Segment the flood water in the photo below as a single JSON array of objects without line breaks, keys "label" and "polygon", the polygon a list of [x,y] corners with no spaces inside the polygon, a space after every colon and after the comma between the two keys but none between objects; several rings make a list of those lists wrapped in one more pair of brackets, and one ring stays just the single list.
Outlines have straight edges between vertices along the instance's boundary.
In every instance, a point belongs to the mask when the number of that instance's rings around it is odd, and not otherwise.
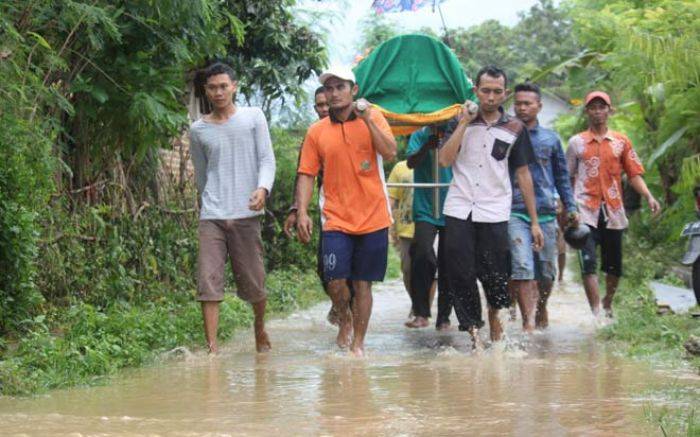
[{"label": "flood water", "polygon": [[595,326],[581,290],[575,285],[555,288],[550,304],[551,329],[527,338],[519,332],[519,321],[508,323],[507,340],[477,355],[470,353],[465,332],[438,333],[432,328],[416,331],[403,328],[410,304],[401,284],[395,281],[375,287],[375,305],[367,343],[368,358],[354,359],[334,348],[335,330],[324,321],[328,302],[269,324],[274,351],[267,355],[255,355],[251,332],[240,332],[218,357],[211,358],[201,353],[124,373],[106,386],[55,391],[39,397],[22,399],[0,398],[0,435],[140,435],[197,436],[242,435],[567,435],[618,436],[661,435],[660,429],[644,420],[645,407],[674,403],[654,390],[675,385],[700,391],[700,381],[690,373],[655,370],[649,364],[619,357],[594,338]]}]

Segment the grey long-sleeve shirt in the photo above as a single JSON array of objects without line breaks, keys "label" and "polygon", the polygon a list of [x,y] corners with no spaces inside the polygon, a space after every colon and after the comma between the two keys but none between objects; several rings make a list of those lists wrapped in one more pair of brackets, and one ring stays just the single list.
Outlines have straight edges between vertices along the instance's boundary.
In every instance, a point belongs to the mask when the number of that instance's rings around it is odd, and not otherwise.
[{"label": "grey long-sleeve shirt", "polygon": [[221,124],[212,123],[199,119],[190,126],[190,151],[195,171],[196,182],[201,201],[200,219],[236,219],[262,215],[264,211],[253,211],[248,208],[250,196],[254,190],[261,187],[271,191],[274,180],[276,165],[267,123],[263,113],[258,107],[238,107],[235,113],[225,122]]}]

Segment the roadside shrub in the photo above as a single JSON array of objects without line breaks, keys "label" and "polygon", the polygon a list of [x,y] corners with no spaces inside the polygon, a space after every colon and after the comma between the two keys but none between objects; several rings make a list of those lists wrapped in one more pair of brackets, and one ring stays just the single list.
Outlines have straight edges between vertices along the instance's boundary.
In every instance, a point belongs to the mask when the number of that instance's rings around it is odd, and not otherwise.
[{"label": "roadside shrub", "polygon": [[46,206],[49,196],[53,166],[50,154],[51,142],[44,136],[40,126],[15,117],[12,113],[0,108],[0,189],[0,334],[18,329],[20,325],[43,300],[35,285],[38,259],[37,240],[41,232],[40,221],[42,213],[46,211]]}]

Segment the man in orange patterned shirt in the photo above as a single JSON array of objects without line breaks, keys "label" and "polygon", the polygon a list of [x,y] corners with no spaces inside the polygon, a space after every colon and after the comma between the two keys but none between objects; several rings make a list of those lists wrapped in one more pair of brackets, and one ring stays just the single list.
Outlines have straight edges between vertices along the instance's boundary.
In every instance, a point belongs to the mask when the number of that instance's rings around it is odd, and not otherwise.
[{"label": "man in orange patterned shirt", "polygon": [[567,159],[581,222],[590,226],[592,231],[586,245],[582,250],[584,288],[593,313],[597,316],[600,311],[600,300],[597,273],[596,245],[601,245],[601,270],[606,273],[606,294],[602,302],[604,311],[608,317],[612,317],[612,301],[622,274],[622,234],[628,223],[622,200],[622,186],[621,175],[624,170],[631,187],[647,200],[651,212],[655,215],[660,211],[660,205],[648,189],[642,177],[644,169],[628,138],[624,134],[608,130],[608,118],[613,112],[610,97],[602,91],[595,91],[588,94],[585,99],[585,110],[588,120],[588,130],[571,137],[567,153]]}]

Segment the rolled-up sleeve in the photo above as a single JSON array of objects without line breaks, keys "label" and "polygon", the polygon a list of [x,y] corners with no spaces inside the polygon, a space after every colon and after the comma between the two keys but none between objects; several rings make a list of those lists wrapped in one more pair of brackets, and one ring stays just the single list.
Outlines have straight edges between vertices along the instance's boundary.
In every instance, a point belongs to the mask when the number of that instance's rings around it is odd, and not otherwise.
[{"label": "rolled-up sleeve", "polygon": [[274,182],[276,170],[276,163],[268,126],[266,119],[262,111],[258,109],[255,124],[255,142],[257,151],[258,165],[258,188],[265,188],[269,194],[272,189]]}]

